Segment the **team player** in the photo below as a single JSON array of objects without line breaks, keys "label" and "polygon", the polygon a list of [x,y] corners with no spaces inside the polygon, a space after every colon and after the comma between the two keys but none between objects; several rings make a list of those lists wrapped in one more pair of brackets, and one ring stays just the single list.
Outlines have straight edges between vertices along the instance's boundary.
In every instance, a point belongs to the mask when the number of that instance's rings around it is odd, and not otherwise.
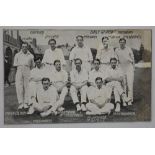
[{"label": "team player", "polygon": [[104,85],[103,82],[102,77],[97,77],[95,80],[96,86],[94,87],[89,87],[87,93],[88,98],[89,102],[89,103],[86,104],[87,111],[86,114],[89,115],[95,115],[106,114],[106,113],[110,114],[111,110],[115,107],[114,106],[111,102],[110,104],[111,98],[112,89],[111,88]]},{"label": "team player", "polygon": [[[71,86],[70,91],[73,102],[76,105],[77,111],[86,111],[86,106],[85,108],[86,102],[86,95],[88,86],[87,85],[88,79],[88,75],[87,71],[83,68],[81,67],[82,63],[82,60],[77,58],[76,60],[75,58],[75,64],[76,68],[72,70],[70,74],[71,78]],[[78,94],[79,91],[81,95],[81,102],[80,102],[77,94]]]},{"label": "team player", "polygon": [[100,65],[100,60],[98,59],[96,59],[93,61],[94,69],[89,72],[89,82],[91,86],[96,86],[95,80],[97,77],[101,77],[104,78],[104,74],[101,70]]},{"label": "team player", "polygon": [[64,68],[66,64],[66,63],[63,53],[63,51],[59,48],[56,47],[56,40],[54,39],[50,39],[48,42],[48,43],[50,46],[50,48],[45,51],[42,62],[43,63],[45,64],[45,68],[46,66],[51,72],[54,68],[54,61],[56,60],[60,60],[61,63]]},{"label": "team player", "polygon": [[55,68],[52,72],[53,77],[52,78],[52,87],[53,85],[56,89],[59,96],[59,98],[57,102],[56,101],[55,105],[45,112],[43,113],[42,114],[43,117],[50,115],[51,113],[58,114],[58,112],[62,112],[64,109],[64,107],[62,107],[64,103],[65,98],[68,93],[68,89],[66,85],[67,85],[68,81],[68,73],[64,70],[61,68],[61,64],[60,60],[55,60],[54,63]]},{"label": "team player", "polygon": [[29,91],[28,85],[29,85],[30,71],[33,67],[34,65],[34,60],[33,62],[34,57],[33,56],[28,50],[28,45],[25,41],[22,45],[22,48],[20,52],[15,55],[14,61],[14,65],[17,69],[15,80],[16,90],[18,102],[19,104],[18,109],[27,108],[28,108],[29,96],[28,90]]},{"label": "team player", "polygon": [[96,57],[96,58],[100,60],[101,63],[101,67],[103,71],[106,71],[107,67],[111,66],[110,65],[110,59],[113,57],[117,57],[117,56],[114,51],[114,49],[109,46],[109,38],[107,37],[103,37],[102,40],[102,47],[99,49],[98,50]]},{"label": "team player", "polygon": [[69,60],[70,60],[72,65],[72,69],[75,68],[74,64],[74,60],[78,58],[82,60],[82,67],[86,69],[86,71],[90,72],[89,71],[91,70],[91,66],[93,59],[92,54],[90,48],[86,47],[84,43],[84,39],[83,36],[78,35],[76,38],[77,44],[78,45],[74,48],[73,49],[70,54]]},{"label": "team player", "polygon": [[55,60],[54,64],[55,68],[53,72],[51,73],[53,74],[52,85],[56,88],[57,92],[60,94],[59,103],[60,108],[64,103],[65,98],[68,92],[68,89],[66,85],[67,85],[68,81],[68,73],[64,70],[61,68],[61,64],[60,60]]},{"label": "team player", "polygon": [[120,46],[120,47],[115,50],[117,51],[115,51],[118,57],[120,66],[124,73],[126,78],[127,83],[126,87],[127,85],[126,92],[128,97],[130,101],[129,103],[128,101],[128,105],[132,105],[133,99],[133,90],[134,74],[134,57],[133,52],[130,48],[126,46],[126,39],[124,38],[120,38],[119,42]]},{"label": "team player", "polygon": [[110,66],[107,68],[105,81],[107,82],[106,85],[107,86],[112,88],[114,92],[115,100],[117,101],[116,106],[116,107],[115,111],[118,112],[120,111],[120,98],[122,98],[123,104],[123,106],[126,106],[127,98],[127,97],[124,90],[126,82],[125,79],[124,75],[120,67],[118,67],[117,59],[115,58],[111,58],[110,61],[111,66]]},{"label": "team player", "polygon": [[[43,114],[51,108],[54,107],[58,99],[58,94],[56,88],[54,86],[50,85],[50,79],[48,78],[43,78],[42,81],[42,87],[39,87],[36,92],[36,93],[35,97],[34,95],[32,99],[33,100],[32,105],[31,105],[27,114],[32,114],[36,111],[40,112],[40,115],[43,116],[45,115]],[[37,95],[37,100],[36,101],[36,97]]]},{"label": "team player", "polygon": [[47,77],[51,80],[49,81],[52,81],[53,74],[47,70],[41,62],[42,61],[42,57],[41,56],[37,56],[37,58],[36,56],[34,60],[35,62],[35,67],[31,70],[30,74],[29,85],[29,105],[31,105],[31,97],[32,97],[36,94],[36,90],[40,87],[42,86],[42,85],[41,81],[43,77]]}]

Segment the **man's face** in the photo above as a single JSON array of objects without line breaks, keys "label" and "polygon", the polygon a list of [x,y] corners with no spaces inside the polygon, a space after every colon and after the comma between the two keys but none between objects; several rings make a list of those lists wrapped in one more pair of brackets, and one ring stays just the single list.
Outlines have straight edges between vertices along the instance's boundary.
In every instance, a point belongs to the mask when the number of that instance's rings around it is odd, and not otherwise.
[{"label": "man's face", "polygon": [[41,60],[39,58],[38,61],[37,59],[35,63],[38,68],[42,67],[41,66]]},{"label": "man's face", "polygon": [[126,41],[124,40],[122,40],[118,43],[120,44],[120,48],[124,49],[123,48],[125,47],[126,43]]},{"label": "man's face", "polygon": [[104,39],[102,43],[103,43],[103,47],[106,48],[108,48],[109,42],[109,40],[108,39]]},{"label": "man's face", "polygon": [[99,80],[96,80],[96,84],[98,88],[101,88],[103,83],[101,79],[97,79]]},{"label": "man's face", "polygon": [[25,53],[26,55],[28,47],[27,44],[22,44],[22,49],[23,53]]},{"label": "man's face", "polygon": [[43,81],[42,86],[43,84],[43,89],[45,90],[49,90],[48,89],[50,85],[50,82],[47,80],[45,81]]},{"label": "man's face", "polygon": [[61,69],[61,63],[60,62],[56,62],[55,65],[55,69],[58,71],[62,70]]},{"label": "man's face", "polygon": [[75,65],[77,70],[80,71],[81,69],[81,61],[80,60],[76,60]]},{"label": "man's face", "polygon": [[84,42],[83,44],[83,38],[81,37],[77,37],[77,39],[76,40],[79,47],[83,47]]},{"label": "man's face", "polygon": [[99,70],[100,63],[98,63],[100,62],[95,60],[94,63],[95,70]]},{"label": "man's face", "polygon": [[117,64],[117,61],[115,60],[111,60],[111,62],[110,63],[112,68],[115,69]]},{"label": "man's face", "polygon": [[55,41],[50,41],[49,44],[52,49],[54,49],[56,45]]}]

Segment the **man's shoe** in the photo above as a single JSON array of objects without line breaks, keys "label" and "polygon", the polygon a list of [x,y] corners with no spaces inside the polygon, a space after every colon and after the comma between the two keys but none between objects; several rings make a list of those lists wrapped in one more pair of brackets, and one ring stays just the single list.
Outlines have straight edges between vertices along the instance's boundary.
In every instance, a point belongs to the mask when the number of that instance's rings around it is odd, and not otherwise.
[{"label": "man's shoe", "polygon": [[123,106],[126,107],[127,106],[126,102],[123,102]]},{"label": "man's shoe", "polygon": [[64,111],[66,109],[62,107],[59,107],[58,110],[60,112]]},{"label": "man's shoe", "polygon": [[117,103],[116,105],[115,112],[120,112],[120,103]]},{"label": "man's shoe", "polygon": [[42,117],[46,117],[50,115],[51,114],[57,115],[57,111],[47,110],[49,111],[47,111],[40,113],[41,118]]},{"label": "man's shoe", "polygon": [[34,111],[35,111],[33,106],[31,106],[28,111],[27,114],[30,115],[34,113]]},{"label": "man's shoe", "polygon": [[18,110],[20,110],[24,108],[24,104],[22,103],[20,103],[18,107]]},{"label": "man's shoe", "polygon": [[29,108],[28,103],[24,103],[24,107],[22,108],[27,109]]},{"label": "man's shoe", "polygon": [[132,103],[130,100],[128,103],[129,106],[133,104]]},{"label": "man's shoe", "polygon": [[82,104],[81,106],[81,110],[84,112],[87,110],[85,104]]},{"label": "man's shoe", "polygon": [[81,111],[81,109],[80,104],[77,104],[76,106],[77,112]]}]

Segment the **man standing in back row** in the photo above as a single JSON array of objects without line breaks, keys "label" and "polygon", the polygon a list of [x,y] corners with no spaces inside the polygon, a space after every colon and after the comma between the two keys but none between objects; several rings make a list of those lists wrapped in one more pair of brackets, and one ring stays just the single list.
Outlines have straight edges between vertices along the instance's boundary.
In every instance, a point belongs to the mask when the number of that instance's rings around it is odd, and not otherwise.
[{"label": "man standing in back row", "polygon": [[86,47],[84,44],[84,40],[83,36],[78,35],[76,38],[77,43],[77,47],[73,48],[73,49],[70,54],[69,60],[71,61],[72,65],[72,69],[75,68],[74,64],[74,60],[78,58],[82,60],[82,68],[86,68],[85,69],[88,73],[91,69],[91,65],[93,60],[92,54],[90,48]]},{"label": "man standing in back row", "polygon": [[107,37],[103,37],[102,40],[102,47],[99,49],[98,50],[96,57],[96,59],[99,59],[101,63],[101,69],[104,73],[106,70],[110,65],[110,59],[115,57],[116,59],[117,57],[117,55],[115,53],[113,48],[109,47],[109,38]]},{"label": "man standing in back row", "polygon": [[63,51],[61,49],[56,47],[56,40],[54,39],[50,39],[48,42],[48,43],[50,46],[50,48],[45,51],[42,62],[45,66],[46,68],[52,71],[53,71],[54,67],[54,61],[56,60],[60,60],[61,63],[63,67],[67,64],[66,63],[63,53]]},{"label": "man standing in back row", "polygon": [[120,46],[120,47],[115,50],[117,51],[115,51],[118,57],[120,66],[123,71],[125,75],[127,84],[126,87],[127,87],[126,89],[127,91],[126,92],[128,97],[129,103],[128,101],[128,105],[132,105],[133,99],[133,90],[134,74],[134,57],[133,52],[130,48],[126,46],[126,39],[124,38],[120,38],[119,42]]}]

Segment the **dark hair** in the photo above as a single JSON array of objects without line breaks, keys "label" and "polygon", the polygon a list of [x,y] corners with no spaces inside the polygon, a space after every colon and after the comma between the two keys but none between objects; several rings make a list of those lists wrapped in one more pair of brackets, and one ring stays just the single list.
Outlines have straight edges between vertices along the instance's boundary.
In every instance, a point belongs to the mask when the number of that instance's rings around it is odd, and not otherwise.
[{"label": "dark hair", "polygon": [[120,37],[119,42],[123,40],[124,40],[126,44],[126,39],[125,38],[121,38]]},{"label": "dark hair", "polygon": [[41,60],[41,62],[43,58],[41,57],[43,56],[38,56],[34,57],[34,62],[38,61],[36,60]]},{"label": "dark hair", "polygon": [[82,65],[82,60],[80,58],[76,58],[75,60],[74,58],[74,62],[75,64],[78,59],[81,63]]},{"label": "dark hair", "polygon": [[50,39],[48,42],[49,45],[51,41],[54,41],[56,45],[56,40],[54,39]]},{"label": "dark hair", "polygon": [[79,36],[80,37],[84,40],[84,37],[82,35],[78,35],[77,37],[76,35],[76,40]]},{"label": "dark hair", "polygon": [[97,80],[101,80],[103,83],[103,81],[102,77],[98,77],[95,79],[95,83]]},{"label": "dark hair", "polygon": [[42,79],[42,85],[44,81],[46,81],[50,82],[50,79],[45,77],[43,78]]},{"label": "dark hair", "polygon": [[102,43],[104,39],[110,40],[109,39],[109,37],[105,36],[106,37],[102,37]]},{"label": "dark hair", "polygon": [[97,62],[98,60],[99,64],[101,63],[100,60],[101,59],[94,59],[93,64],[96,60]]},{"label": "dark hair", "polygon": [[28,43],[26,42],[22,42],[22,46],[23,44],[27,44],[28,47]]},{"label": "dark hair", "polygon": [[110,62],[113,60],[117,61],[117,58],[113,57],[110,59]]},{"label": "dark hair", "polygon": [[62,63],[61,62],[60,60],[55,60],[54,63],[54,65],[58,62]]}]

